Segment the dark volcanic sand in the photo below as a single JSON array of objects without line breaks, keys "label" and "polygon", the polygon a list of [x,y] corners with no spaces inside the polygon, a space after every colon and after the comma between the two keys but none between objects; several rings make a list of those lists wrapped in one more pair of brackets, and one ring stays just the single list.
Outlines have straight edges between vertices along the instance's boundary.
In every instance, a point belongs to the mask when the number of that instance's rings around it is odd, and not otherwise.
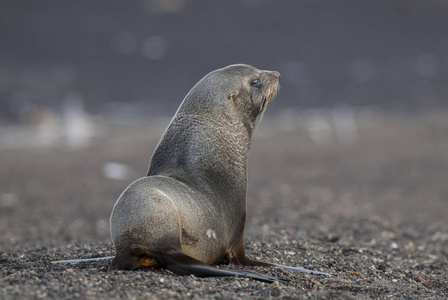
[{"label": "dark volcanic sand", "polygon": [[[248,213],[246,233],[246,248],[249,256],[283,264],[304,267],[331,273],[331,278],[306,274],[296,274],[282,269],[252,268],[259,272],[290,279],[287,283],[269,284],[241,278],[199,278],[192,276],[177,276],[168,271],[105,272],[109,262],[89,263],[70,266],[49,264],[53,260],[114,255],[109,237],[108,220],[113,204],[124,188],[134,179],[145,174],[149,158],[161,134],[160,126],[142,125],[138,127],[110,127],[105,137],[95,139],[90,147],[80,150],[72,150],[63,148],[6,150],[0,151],[0,275],[0,299],[45,298],[71,299],[126,298],[148,299],[187,298],[228,299],[233,298],[309,298],[313,299],[418,298],[448,298],[448,113],[411,116],[382,115],[374,127],[362,126],[355,141],[344,143],[336,140],[334,131],[321,130],[322,143],[313,142],[302,123],[287,124],[292,130],[281,130],[281,120],[266,119],[254,138],[249,167]],[[103,177],[100,170],[106,162],[117,162],[130,165],[135,171],[129,180],[113,180]],[[220,268],[236,268],[231,265],[221,264]]]}]

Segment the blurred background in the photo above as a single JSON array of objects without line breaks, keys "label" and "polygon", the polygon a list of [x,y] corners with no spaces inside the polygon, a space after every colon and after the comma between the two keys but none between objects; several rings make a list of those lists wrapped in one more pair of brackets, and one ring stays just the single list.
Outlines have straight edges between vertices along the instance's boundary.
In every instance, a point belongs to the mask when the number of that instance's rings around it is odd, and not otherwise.
[{"label": "blurred background", "polygon": [[137,120],[154,120],[163,116],[171,117],[187,92],[202,76],[215,69],[234,63],[247,63],[262,69],[279,70],[282,75],[281,99],[271,106],[271,116],[312,109],[312,114],[330,109],[336,112],[336,119],[349,119],[354,111],[400,111],[439,110],[447,107],[448,79],[448,2],[441,0],[388,0],[362,1],[354,0],[320,1],[311,0],[291,1],[260,0],[222,1],[153,0],[127,1],[108,0],[94,1],[49,1],[1,0],[0,5],[0,142],[2,148],[23,146],[15,126],[39,129],[39,144],[46,145],[63,142],[68,145],[81,144],[99,132],[95,125],[98,119],[121,123],[131,123]]}]

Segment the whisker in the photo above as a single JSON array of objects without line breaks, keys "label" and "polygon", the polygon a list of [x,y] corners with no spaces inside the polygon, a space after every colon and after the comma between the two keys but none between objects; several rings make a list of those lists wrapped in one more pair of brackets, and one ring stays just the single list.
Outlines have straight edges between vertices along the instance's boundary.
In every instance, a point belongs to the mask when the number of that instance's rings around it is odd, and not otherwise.
[{"label": "whisker", "polygon": [[254,129],[252,135],[253,133],[254,135],[257,130],[260,124],[266,110],[267,109],[263,109],[256,125]]},{"label": "whisker", "polygon": [[271,86],[266,93],[266,95],[263,99],[260,109],[261,113],[257,123],[253,131],[253,133],[254,135],[259,126],[263,117],[267,107],[272,100],[278,95],[280,86],[278,83],[276,86]]}]

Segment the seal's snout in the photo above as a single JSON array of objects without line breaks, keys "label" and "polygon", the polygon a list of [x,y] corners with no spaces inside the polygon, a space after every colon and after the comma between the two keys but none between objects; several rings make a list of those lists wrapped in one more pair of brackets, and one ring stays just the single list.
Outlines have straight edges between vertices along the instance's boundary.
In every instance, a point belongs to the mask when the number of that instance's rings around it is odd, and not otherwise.
[{"label": "seal's snout", "polygon": [[280,72],[276,71],[268,71],[266,72],[272,75],[274,75],[274,77],[278,80],[279,80],[281,76]]},{"label": "seal's snout", "polygon": [[264,99],[263,103],[261,107],[261,111],[264,111],[272,100],[273,100],[278,93],[280,85],[279,82],[281,76],[279,72],[277,71],[265,71],[268,75],[267,79],[268,83],[266,90],[265,89]]}]

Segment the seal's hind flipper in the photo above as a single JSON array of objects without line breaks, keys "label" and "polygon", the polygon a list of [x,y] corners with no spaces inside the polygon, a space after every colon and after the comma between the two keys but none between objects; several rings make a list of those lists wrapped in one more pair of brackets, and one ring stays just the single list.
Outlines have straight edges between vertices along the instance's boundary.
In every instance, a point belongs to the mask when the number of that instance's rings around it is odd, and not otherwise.
[{"label": "seal's hind flipper", "polygon": [[67,264],[76,264],[84,262],[88,262],[106,260],[110,260],[114,258],[114,256],[109,256],[105,257],[91,258],[81,259],[65,260],[51,261],[52,264],[58,264],[56,263]]},{"label": "seal's hind flipper", "polygon": [[226,276],[245,277],[257,280],[271,283],[277,281],[288,281],[278,277],[263,274],[247,270],[222,270],[199,261],[189,256],[182,252],[176,251],[177,252],[161,253],[157,253],[153,254],[157,259],[161,266],[172,271],[174,273],[180,275],[194,275],[200,277],[213,277]]}]

